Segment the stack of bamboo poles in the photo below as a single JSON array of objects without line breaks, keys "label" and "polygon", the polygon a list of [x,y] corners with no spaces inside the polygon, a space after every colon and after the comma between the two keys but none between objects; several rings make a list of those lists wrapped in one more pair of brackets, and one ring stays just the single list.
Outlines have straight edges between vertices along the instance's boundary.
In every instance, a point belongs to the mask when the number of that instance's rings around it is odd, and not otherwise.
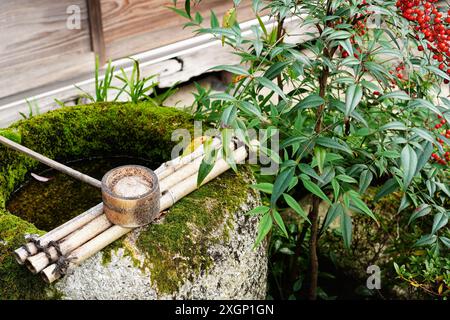
[{"label": "stack of bamboo poles", "polygon": [[[35,274],[40,273],[42,277],[47,283],[51,283],[64,275],[72,268],[81,263],[101,250],[114,241],[131,231],[132,229],[114,225],[109,221],[103,212],[103,204],[101,203],[40,237],[32,239],[23,246],[13,252],[19,264],[25,264],[30,271]],[[155,171],[159,181],[161,194],[160,203],[160,211],[166,210],[179,200],[193,191],[197,189],[197,177],[200,165],[205,155],[204,148],[201,146],[187,156],[177,158],[165,163]],[[210,172],[201,184],[205,184],[229,169],[229,165],[220,155]],[[247,158],[247,151],[245,145],[233,149],[235,163],[241,163]],[[215,138],[212,143],[213,148],[221,148],[221,139]]]}]

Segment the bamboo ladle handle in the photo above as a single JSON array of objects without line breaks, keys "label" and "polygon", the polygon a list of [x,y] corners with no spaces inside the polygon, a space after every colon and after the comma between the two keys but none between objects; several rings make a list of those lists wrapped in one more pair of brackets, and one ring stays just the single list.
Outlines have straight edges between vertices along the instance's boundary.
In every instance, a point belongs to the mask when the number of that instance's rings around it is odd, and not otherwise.
[{"label": "bamboo ladle handle", "polygon": [[12,141],[7,138],[0,135],[0,143],[12,149],[22,153],[50,167],[74,178],[89,184],[97,188],[101,188],[101,181],[98,180],[80,172],[53,160],[42,155],[15,142]]}]

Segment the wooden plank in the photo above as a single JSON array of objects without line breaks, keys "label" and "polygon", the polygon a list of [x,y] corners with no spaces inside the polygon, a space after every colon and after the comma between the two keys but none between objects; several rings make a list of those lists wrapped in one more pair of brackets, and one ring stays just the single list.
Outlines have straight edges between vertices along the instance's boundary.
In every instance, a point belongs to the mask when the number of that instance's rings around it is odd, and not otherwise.
[{"label": "wooden plank", "polygon": [[[0,79],[0,98],[50,83],[67,77],[66,67],[72,71],[71,77],[86,71],[71,66],[88,57],[91,51],[87,18],[87,10],[85,0],[62,0],[58,1],[46,0],[18,0],[14,1],[0,1],[0,68],[2,75]],[[80,29],[69,29],[67,21],[71,14],[66,12],[71,5],[80,12]],[[59,68],[55,69],[56,64]]]},{"label": "wooden plank", "polygon": [[[233,54],[230,49],[221,45],[219,40],[212,41],[210,35],[204,35],[189,39],[133,56],[140,61],[141,73],[146,76],[154,74],[159,74],[157,79],[160,83],[160,87],[167,87],[179,81],[183,82],[205,72],[212,67],[221,64],[239,63],[239,57]],[[74,101],[81,92],[72,85],[73,83],[90,93],[94,93],[94,81],[92,77],[78,79],[77,81],[54,84],[41,91],[35,90],[34,94],[19,95],[5,99],[0,99],[0,128],[5,127],[14,121],[20,119],[19,111],[28,114],[28,107],[24,98],[37,102],[42,113],[59,107],[54,101],[54,97],[64,101]],[[299,19],[294,19],[287,22],[288,33],[295,35],[304,34],[299,28]],[[250,27],[259,24],[255,19],[240,25],[243,35],[247,37],[251,35]],[[122,67],[130,72],[131,62],[128,58],[112,62],[118,68]],[[267,21],[267,17],[263,17],[269,31],[274,24]],[[287,42],[302,40],[293,38],[292,41],[288,36]]]},{"label": "wooden plank", "polygon": [[74,78],[78,75],[85,74],[94,68],[94,55],[92,52],[84,53],[77,51],[62,54],[56,57],[42,57],[25,60],[19,64],[12,64],[1,69],[0,86],[0,97],[6,97],[16,93],[28,91],[34,88],[41,87],[48,84],[61,82],[61,81]]},{"label": "wooden plank", "polygon": [[86,0],[87,2],[89,21],[91,39],[92,49],[99,58],[100,65],[104,65],[106,62],[106,53],[104,37],[103,28],[102,18],[101,5],[100,1],[96,0]]},{"label": "wooden plank", "polygon": [[[172,0],[101,0],[102,8],[104,32],[107,58],[116,59],[173,43],[193,36],[193,29],[183,29],[182,27],[186,20],[170,10],[166,7],[172,5]],[[205,19],[205,23],[209,22],[210,10],[213,9],[218,15],[220,20],[225,11],[233,6],[233,0],[208,0],[202,2],[195,10],[201,11]],[[251,1],[245,0],[238,11],[238,18],[240,22],[250,20],[255,18],[251,8]],[[181,7],[184,6],[184,1],[179,0],[177,6]]]}]

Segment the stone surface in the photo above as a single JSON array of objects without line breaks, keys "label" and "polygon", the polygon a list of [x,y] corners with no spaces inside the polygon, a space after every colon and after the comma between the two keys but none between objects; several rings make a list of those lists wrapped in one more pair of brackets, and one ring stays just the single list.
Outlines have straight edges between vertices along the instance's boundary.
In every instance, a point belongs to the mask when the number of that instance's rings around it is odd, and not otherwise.
[{"label": "stone surface", "polygon": [[[35,218],[57,219],[59,225],[72,217],[59,216],[43,217],[30,216],[25,220],[9,212],[5,206],[14,189],[26,181],[28,173],[36,168],[38,162],[0,146],[0,206],[0,299],[183,299],[250,298],[261,299],[265,297],[267,268],[266,248],[262,246],[253,251],[253,245],[257,230],[257,220],[243,214],[260,202],[259,194],[248,186],[254,181],[250,167],[240,166],[237,174],[230,170],[178,201],[158,222],[134,231],[125,237],[116,241],[75,269],[73,273],[48,286],[39,276],[33,275],[23,266],[18,265],[11,252],[25,242],[25,234],[45,234],[33,224]],[[122,154],[144,158],[151,162],[167,161],[176,142],[171,140],[172,132],[178,128],[184,128],[193,133],[193,118],[188,114],[177,109],[155,107],[148,104],[99,103],[90,105],[63,108],[16,123],[8,130],[17,133],[23,145],[42,154],[63,161],[101,155]]]},{"label": "stone surface", "polygon": [[[213,261],[210,267],[197,273],[193,270],[184,283],[180,283],[178,290],[171,293],[159,293],[156,285],[151,282],[151,270],[136,265],[136,259],[142,262],[144,254],[135,246],[135,241],[141,230],[137,229],[126,237],[121,248],[112,250],[110,260],[105,264],[101,252],[92,257],[56,284],[56,288],[62,295],[62,299],[264,299],[266,294],[267,262],[267,256],[265,246],[261,246],[254,250],[253,245],[257,230],[257,219],[248,217],[243,214],[257,205],[260,200],[253,192],[249,192],[246,200],[240,206],[238,211],[231,213],[232,217],[228,232],[229,239],[215,244],[208,248],[207,253]],[[158,223],[164,223],[163,217]]]}]

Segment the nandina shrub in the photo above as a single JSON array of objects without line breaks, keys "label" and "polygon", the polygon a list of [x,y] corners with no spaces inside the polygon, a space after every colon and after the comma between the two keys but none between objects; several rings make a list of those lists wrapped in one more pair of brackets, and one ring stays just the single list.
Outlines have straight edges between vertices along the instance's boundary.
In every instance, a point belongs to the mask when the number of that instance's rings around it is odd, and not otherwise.
[{"label": "nandina shrub", "polygon": [[[364,1],[353,0],[313,1],[276,0],[272,1],[253,0],[252,5],[259,25],[254,26],[250,37],[244,37],[237,22],[240,1],[236,0],[220,24],[214,12],[206,23],[188,0],[183,8],[171,8],[189,20],[187,26],[194,27],[197,33],[211,34],[223,43],[232,47],[242,60],[238,66],[217,66],[215,70],[226,70],[236,75],[226,93],[214,94],[199,88],[195,104],[197,117],[224,129],[239,129],[240,136],[247,144],[250,139],[245,133],[250,129],[263,129],[279,132],[280,148],[260,150],[280,164],[275,176],[260,176],[260,182],[253,186],[267,195],[264,205],[249,212],[261,217],[256,245],[272,231],[281,232],[294,246],[290,253],[298,256],[307,238],[309,250],[309,298],[317,297],[318,258],[317,253],[318,238],[338,217],[344,245],[350,247],[352,239],[352,216],[359,214],[378,219],[361,198],[369,186],[380,187],[374,201],[395,192],[401,194],[397,212],[408,216],[400,232],[411,232],[412,224],[420,224],[424,232],[416,241],[415,246],[424,246],[436,255],[447,254],[450,243],[448,225],[450,192],[449,188],[450,100],[445,97],[446,84],[450,81],[450,20],[447,6],[439,6],[436,0]],[[288,207],[301,217],[301,233],[292,233],[284,226]],[[289,41],[290,33],[285,29],[286,23],[298,25],[293,33],[307,35],[296,42]],[[297,201],[307,192],[312,198],[308,213]],[[319,218],[319,208],[324,202],[330,205],[324,219]],[[267,25],[262,24],[261,15],[269,15],[273,21]],[[447,281],[438,295],[449,294]],[[206,171],[211,167],[204,163],[200,171]]]}]

